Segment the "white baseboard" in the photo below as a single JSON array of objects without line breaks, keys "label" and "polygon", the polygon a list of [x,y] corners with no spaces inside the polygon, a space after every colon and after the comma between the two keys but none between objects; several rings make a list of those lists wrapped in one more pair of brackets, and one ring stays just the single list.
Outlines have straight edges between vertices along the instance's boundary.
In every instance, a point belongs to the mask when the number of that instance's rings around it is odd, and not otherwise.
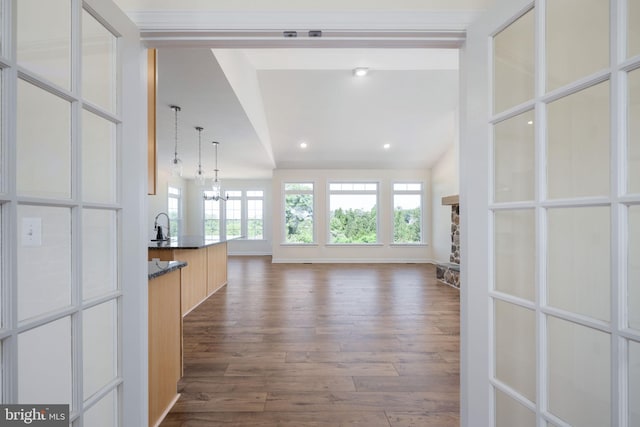
[{"label": "white baseboard", "polygon": [[227,255],[230,256],[270,256],[273,254],[269,251],[228,251]]},{"label": "white baseboard", "polygon": [[396,259],[389,258],[381,259],[351,258],[311,258],[307,259],[293,258],[273,258],[272,263],[315,263],[322,264],[320,263],[343,264],[380,264],[433,264],[433,261],[428,259],[406,259],[408,258]]}]

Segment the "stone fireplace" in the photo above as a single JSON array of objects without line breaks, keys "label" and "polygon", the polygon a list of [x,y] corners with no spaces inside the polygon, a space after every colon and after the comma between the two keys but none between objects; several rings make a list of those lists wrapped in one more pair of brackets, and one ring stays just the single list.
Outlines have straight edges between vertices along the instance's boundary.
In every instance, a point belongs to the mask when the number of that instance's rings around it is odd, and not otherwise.
[{"label": "stone fireplace", "polygon": [[460,289],[460,220],[459,195],[442,197],[442,205],[451,206],[451,250],[448,263],[439,263],[437,266],[437,279],[443,283]]}]

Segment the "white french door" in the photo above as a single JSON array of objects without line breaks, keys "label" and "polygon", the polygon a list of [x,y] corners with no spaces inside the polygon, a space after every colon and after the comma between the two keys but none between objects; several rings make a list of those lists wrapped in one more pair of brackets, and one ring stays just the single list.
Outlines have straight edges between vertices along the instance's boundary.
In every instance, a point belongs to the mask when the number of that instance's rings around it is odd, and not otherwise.
[{"label": "white french door", "polygon": [[91,426],[146,425],[146,344],[146,312],[139,309],[146,306],[146,257],[139,225],[145,218],[142,201],[145,197],[145,137],[139,130],[142,96],[139,37],[136,27],[108,0],[0,0],[1,151],[0,176],[1,318],[0,330],[2,404],[70,404],[70,426]]},{"label": "white french door", "polygon": [[466,124],[461,144],[461,203],[463,264],[462,321],[462,421],[464,426],[640,426],[640,214],[640,0],[499,0],[497,5],[469,29],[464,54],[467,97],[464,112]]}]

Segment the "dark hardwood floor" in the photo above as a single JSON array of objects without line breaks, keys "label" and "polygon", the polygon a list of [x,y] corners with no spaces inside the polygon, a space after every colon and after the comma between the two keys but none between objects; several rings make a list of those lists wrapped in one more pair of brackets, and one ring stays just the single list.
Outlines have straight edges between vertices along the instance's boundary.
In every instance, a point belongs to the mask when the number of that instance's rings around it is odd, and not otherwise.
[{"label": "dark hardwood floor", "polygon": [[184,376],[179,385],[182,395],[163,423],[163,427],[185,426],[292,427],[358,426],[369,427],[446,427],[459,425],[459,291],[436,282],[433,265],[406,264],[271,264],[271,257],[230,257],[227,285],[184,318]]}]

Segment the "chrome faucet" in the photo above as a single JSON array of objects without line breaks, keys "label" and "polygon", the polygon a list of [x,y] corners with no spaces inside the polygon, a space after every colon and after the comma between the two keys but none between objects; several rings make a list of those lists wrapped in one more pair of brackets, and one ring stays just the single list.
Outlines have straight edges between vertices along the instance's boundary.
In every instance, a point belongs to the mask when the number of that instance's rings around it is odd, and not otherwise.
[{"label": "chrome faucet", "polygon": [[[154,222],[154,230],[156,230],[156,240],[170,240],[171,236],[170,219],[167,213],[162,212],[157,215],[156,216]],[[167,231],[166,236],[167,237],[163,236],[162,228],[163,227],[158,224],[158,218],[162,215],[164,215],[167,219]]]}]

